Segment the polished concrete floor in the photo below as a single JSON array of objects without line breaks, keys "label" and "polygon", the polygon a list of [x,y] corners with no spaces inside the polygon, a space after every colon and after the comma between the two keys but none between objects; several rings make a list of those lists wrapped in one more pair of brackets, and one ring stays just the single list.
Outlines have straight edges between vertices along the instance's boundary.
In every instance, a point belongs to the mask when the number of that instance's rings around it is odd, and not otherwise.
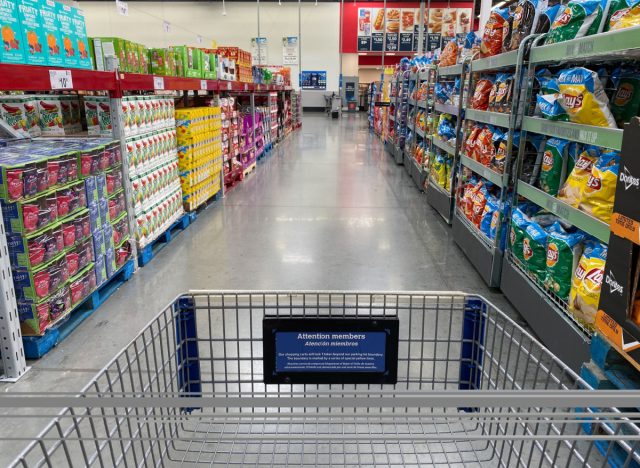
[{"label": "polished concrete floor", "polygon": [[[331,120],[322,114],[309,114],[304,117],[303,126],[266,158],[251,175],[220,202],[204,211],[193,225],[180,235],[147,266],[139,271],[69,337],[45,357],[31,364],[31,370],[16,384],[1,385],[1,391],[76,392],[143,328],[150,319],[179,294],[190,289],[229,290],[251,290],[296,289],[315,290],[464,291],[482,294],[521,323],[521,320],[498,291],[489,290],[453,241],[451,230],[431,208],[403,168],[395,164],[377,137],[369,132],[365,115],[346,115],[340,120]],[[31,437],[43,423],[38,420],[22,420],[0,425],[0,438],[16,433]],[[23,443],[0,443],[0,466],[12,457]]]}]

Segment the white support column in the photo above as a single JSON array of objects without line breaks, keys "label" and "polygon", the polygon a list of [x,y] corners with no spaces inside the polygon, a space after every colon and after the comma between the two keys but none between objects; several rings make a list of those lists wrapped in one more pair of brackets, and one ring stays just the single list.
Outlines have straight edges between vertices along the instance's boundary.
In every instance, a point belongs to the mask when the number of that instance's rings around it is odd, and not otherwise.
[{"label": "white support column", "polygon": [[13,281],[6,236],[2,214],[0,209],[0,355],[2,359],[3,374],[0,378],[2,382],[15,382],[29,370],[26,364]]}]

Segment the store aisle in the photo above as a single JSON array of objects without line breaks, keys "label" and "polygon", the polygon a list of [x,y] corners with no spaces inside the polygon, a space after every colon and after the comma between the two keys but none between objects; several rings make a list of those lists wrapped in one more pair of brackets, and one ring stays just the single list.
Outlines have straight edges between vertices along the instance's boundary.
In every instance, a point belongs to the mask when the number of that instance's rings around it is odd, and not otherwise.
[{"label": "store aisle", "polygon": [[[331,120],[322,114],[309,114],[304,117],[303,126],[275,150],[246,181],[235,188],[222,202],[209,208],[152,261],[111,297],[106,304],[45,358],[31,363],[32,369],[17,385],[4,385],[4,391],[77,391],[124,346],[151,318],[180,293],[189,289],[269,290],[275,289],[376,290],[459,290],[483,294],[504,310],[516,316],[501,294],[489,291],[471,265],[453,242],[451,230],[428,205],[402,167],[396,166],[378,138],[369,132],[365,115],[346,114],[341,120]],[[0,434],[10,429],[11,425],[0,430]]]}]

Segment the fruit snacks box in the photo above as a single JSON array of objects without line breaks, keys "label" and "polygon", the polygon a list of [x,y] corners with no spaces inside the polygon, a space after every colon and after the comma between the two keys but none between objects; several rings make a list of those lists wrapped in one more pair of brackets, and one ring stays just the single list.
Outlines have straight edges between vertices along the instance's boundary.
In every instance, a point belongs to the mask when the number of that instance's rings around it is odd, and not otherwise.
[{"label": "fruit snacks box", "polygon": [[202,78],[202,54],[199,48],[184,46],[173,46],[172,49],[179,54],[179,59],[182,63],[183,72],[185,77]]},{"label": "fruit snacks box", "polygon": [[23,137],[37,137],[41,135],[41,131],[39,125],[39,117],[36,106],[36,103],[32,96],[6,95],[8,96],[0,96],[0,119],[3,120]]},{"label": "fruit snacks box", "polygon": [[148,49],[143,44],[138,44],[138,51],[139,69],[139,73],[146,74],[150,73],[149,66],[149,60]]},{"label": "fruit snacks box", "polygon": [[84,13],[81,9],[73,8],[71,10],[71,17],[73,28],[75,43],[75,48],[78,64],[77,63],[78,68],[87,69],[92,69],[93,65],[90,50],[89,40],[87,34]]},{"label": "fruit snacks box", "polygon": [[56,2],[56,15],[58,22],[60,34],[62,42],[62,51],[64,62],[64,66],[72,67],[76,67],[79,65],[76,47],[75,30],[72,19],[72,7],[61,3]]},{"label": "fruit snacks box", "polygon": [[0,50],[0,62],[7,63],[25,63],[26,59],[25,54],[25,49],[20,21],[17,1],[9,0],[0,0],[0,28],[2,35],[3,46]]},{"label": "fruit snacks box", "polygon": [[48,61],[48,56],[46,48],[46,36],[40,7],[41,3],[40,0],[18,0],[18,8],[21,27],[21,38],[24,48],[26,63],[34,65],[47,65]]},{"label": "fruit snacks box", "polygon": [[64,66],[66,63],[63,51],[64,51],[62,37],[59,22],[57,16],[57,9],[56,2],[52,0],[46,0],[40,3],[40,12],[44,34],[46,39],[45,50],[47,57],[47,65],[52,66]]}]

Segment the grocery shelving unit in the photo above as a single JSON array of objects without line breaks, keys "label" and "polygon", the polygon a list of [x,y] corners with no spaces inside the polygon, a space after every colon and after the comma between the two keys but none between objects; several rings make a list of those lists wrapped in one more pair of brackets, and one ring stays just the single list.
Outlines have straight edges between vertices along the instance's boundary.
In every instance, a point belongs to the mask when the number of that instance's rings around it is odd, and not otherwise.
[{"label": "grocery shelving unit", "polygon": [[396,154],[397,153],[396,146],[398,125],[397,124],[398,111],[400,95],[400,88],[401,74],[397,73],[390,77],[389,86],[389,106],[386,113],[387,121],[387,133],[385,136],[385,148],[392,158],[397,161],[398,158]]},{"label": "grocery shelving unit", "polygon": [[[427,137],[430,141],[429,180],[427,184],[427,201],[442,217],[446,223],[451,224],[455,199],[455,189],[456,173],[458,162],[458,152],[462,142],[461,127],[463,116],[463,104],[465,97],[465,91],[462,85],[465,81],[468,71],[468,62],[446,67],[439,67],[437,70],[436,83],[445,81],[452,82],[457,78],[460,83],[459,95],[456,102],[452,105],[435,102],[435,95],[433,111],[434,131]],[[451,173],[447,176],[449,180],[449,188],[442,187],[432,176],[436,151],[441,153],[451,160],[450,169]],[[438,118],[440,114],[450,114],[456,118],[455,132],[456,138],[455,144],[444,141],[437,136],[438,126]]]},{"label": "grocery shelving unit", "polygon": [[[102,92],[108,94],[113,134],[113,138],[120,140],[120,149],[124,159],[126,152],[125,143],[127,136],[125,129],[122,107],[122,99],[127,95],[153,95],[157,92],[173,94],[175,98],[188,100],[189,96],[202,94],[211,96],[213,92],[232,91],[249,95],[253,101],[253,92],[277,92],[283,96],[291,93],[290,88],[277,85],[263,85],[191,78],[149,75],[76,69],[61,69],[53,67],[24,65],[0,64],[0,91],[50,92],[75,92],[79,91]],[[13,382],[20,378],[29,369],[26,365],[24,349],[10,263],[7,254],[7,243],[3,219],[0,211],[0,269],[3,273],[0,277],[0,319],[4,324],[0,329],[0,338],[4,343],[1,351],[3,375],[0,380]],[[132,190],[128,162],[124,160],[121,166],[123,184],[126,195],[125,201],[130,233],[135,232],[135,227]],[[63,86],[55,82],[49,71],[62,70],[68,73],[69,78]],[[288,123],[288,132],[292,130],[290,99],[289,97],[288,116],[284,118]],[[130,258],[136,259],[137,255],[135,242],[131,242]],[[65,317],[70,315],[75,308],[66,313]]]},{"label": "grocery shelving unit", "polygon": [[[522,82],[525,53],[532,36],[522,41],[518,50],[487,58],[472,60],[469,66],[467,102],[465,104],[463,142],[474,124],[485,124],[500,127],[507,136],[506,149],[502,168],[485,165],[468,155],[464,154],[463,145],[459,145],[459,163],[456,196],[459,198],[463,196],[464,179],[472,173],[481,180],[488,181],[498,188],[499,216],[496,216],[495,237],[491,238],[484,233],[464,215],[459,202],[455,206],[452,225],[453,236],[456,243],[463,251],[488,286],[499,287],[506,236],[503,226],[507,225],[508,211],[503,209],[510,197],[512,157],[512,152],[514,137],[519,130],[520,122],[518,118],[520,88],[516,85]],[[473,109],[471,103],[477,80],[488,75],[506,71],[513,73],[513,86],[510,113]]]},{"label": "grocery shelving unit", "polygon": [[406,101],[405,134],[403,153],[403,164],[406,171],[411,176],[412,165],[409,159],[412,158],[413,153],[416,142],[415,128],[416,114],[416,100],[411,96],[414,96],[416,91],[418,74],[414,72],[410,72],[408,76],[408,97]]},{"label": "grocery shelving unit", "polygon": [[[529,56],[523,99],[522,120],[520,139],[523,143],[530,133],[619,150],[621,146],[623,130],[585,125],[568,122],[554,122],[533,116],[532,84],[535,71],[540,67],[551,64],[575,65],[588,67],[592,64],[617,63],[623,60],[640,58],[640,28],[636,27],[594,35],[550,45],[541,45],[544,35],[534,39]],[[575,319],[568,310],[568,304],[534,278],[507,247],[504,257],[500,288],[548,348],[571,367],[576,368],[589,359],[589,344],[592,330]],[[525,155],[525,145],[521,143],[518,151],[514,193],[514,203],[520,198],[527,200],[554,214],[604,243],[608,243],[610,230],[607,224],[526,182],[519,177]]]}]

